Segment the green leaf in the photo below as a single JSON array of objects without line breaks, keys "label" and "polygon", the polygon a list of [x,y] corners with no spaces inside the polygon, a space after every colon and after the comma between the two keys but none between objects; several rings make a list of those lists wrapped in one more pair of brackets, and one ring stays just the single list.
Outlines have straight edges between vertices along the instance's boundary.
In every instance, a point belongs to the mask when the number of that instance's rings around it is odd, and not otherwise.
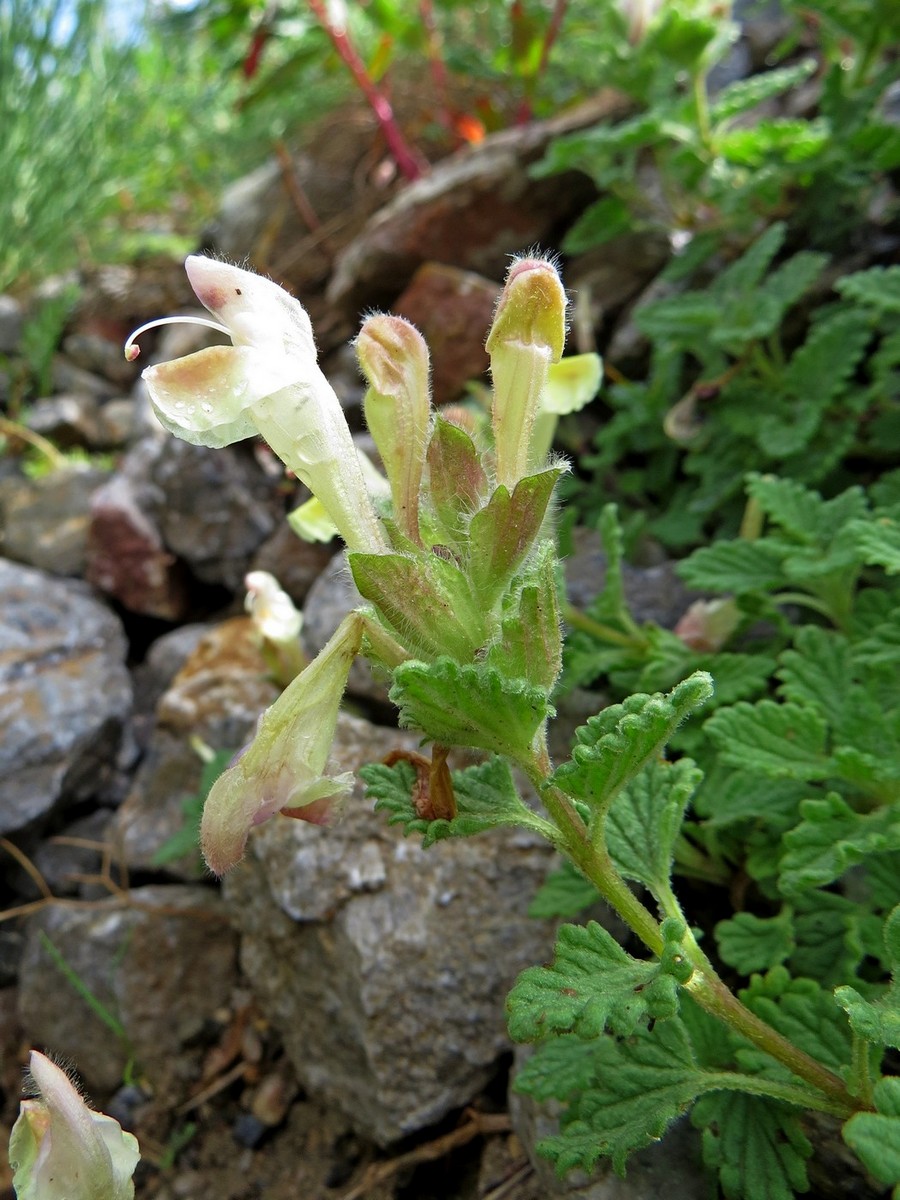
[{"label": "green leaf", "polygon": [[617,1173],[624,1174],[626,1160],[631,1153],[658,1140],[671,1122],[688,1110],[705,1081],[705,1073],[698,1068],[686,1029],[678,1019],[657,1023],[652,1030],[637,1030],[626,1042],[604,1037],[593,1050],[594,1083],[580,1094],[567,1110],[559,1134],[538,1144],[537,1150],[554,1161],[559,1175],[578,1167],[590,1172],[600,1156],[610,1156]]},{"label": "green leaf", "polygon": [[596,887],[580,874],[570,862],[566,861],[560,868],[549,875],[529,905],[528,914],[532,918],[574,917],[593,904],[599,899],[600,895]]},{"label": "green leaf", "polygon": [[579,1037],[570,1034],[553,1037],[540,1044],[517,1071],[514,1083],[514,1090],[522,1094],[529,1095],[540,1101],[555,1099],[562,1101],[566,1099],[574,1092],[583,1090],[592,1084],[595,1070],[594,1057],[589,1046]]},{"label": "green leaf", "polygon": [[663,932],[667,944],[660,961],[641,961],[629,955],[601,925],[592,921],[584,926],[564,925],[559,930],[552,967],[530,967],[521,974],[507,999],[508,1027],[513,1041],[537,1042],[552,1034],[573,1033],[587,1040],[596,1038],[607,1029],[628,1037],[649,1019],[668,1019],[678,1012],[678,976],[691,971],[678,950],[685,926],[679,921],[664,921]]},{"label": "green leaf", "polygon": [[613,196],[608,196],[594,202],[585,209],[565,234],[561,248],[565,254],[575,254],[604,243],[631,229],[634,221],[631,210],[623,200]]},{"label": "green leaf", "polygon": [[643,883],[659,900],[669,884],[673,852],[687,806],[703,774],[689,758],[683,758],[673,763],[662,760],[651,761],[615,798],[608,813],[606,825],[607,847],[618,869],[625,877]]},{"label": "green leaf", "polygon": [[471,836],[502,825],[513,825],[533,829],[545,836],[553,835],[546,822],[530,810],[520,799],[508,765],[501,758],[493,757],[486,762],[451,773],[458,815],[450,820],[428,820],[418,815],[412,797],[417,773],[410,763],[402,760],[392,767],[377,763],[364,766],[358,773],[367,785],[367,796],[375,801],[375,810],[389,813],[389,824],[403,824],[406,837],[416,832],[422,834],[424,848],[451,837]]},{"label": "green leaf", "polygon": [[558,467],[519,480],[511,494],[502,484],[497,487],[487,504],[472,518],[469,530],[468,575],[474,589],[486,607],[490,608],[506,587],[532,547],[539,532],[554,488],[562,472]]},{"label": "green leaf", "polygon": [[885,313],[900,313],[900,265],[887,267],[878,266],[846,276],[836,282],[835,289],[845,298]]},{"label": "green leaf", "polygon": [[500,640],[491,645],[485,661],[506,675],[521,678],[538,687],[551,690],[556,682],[562,665],[562,653],[557,575],[558,560],[552,543],[547,542],[539,549],[535,562],[529,565],[525,583],[505,601]]},{"label": "green leaf", "polygon": [[785,850],[780,863],[780,885],[786,896],[828,884],[839,878],[852,866],[860,862],[868,855],[900,849],[900,816],[887,808],[878,809],[866,814],[856,813],[838,793],[832,792],[822,799],[807,799],[800,803],[801,824],[784,835]]},{"label": "green leaf", "polygon": [[706,1165],[716,1171],[726,1200],[792,1200],[796,1191],[804,1192],[809,1188],[805,1163],[812,1153],[812,1145],[804,1135],[797,1110],[768,1098],[729,1091],[708,1093],[698,1100],[691,1114],[691,1123],[703,1130],[703,1155]]},{"label": "green leaf", "polygon": [[872,1091],[877,1113],[861,1112],[851,1117],[844,1125],[842,1131],[843,1138],[859,1157],[866,1169],[882,1183],[895,1186],[894,1197],[898,1196],[897,1189],[900,1185],[900,1078],[884,1078],[877,1083]]},{"label": "green leaf", "polygon": [[400,721],[403,726],[421,729],[430,739],[444,744],[482,748],[521,761],[529,761],[534,736],[552,710],[546,690],[534,687],[525,680],[505,678],[498,670],[483,664],[461,664],[443,656],[430,664],[414,661],[404,663],[395,669],[390,697],[400,711]]},{"label": "green leaf", "polygon": [[833,765],[826,753],[827,728],[824,719],[812,709],[792,703],[779,704],[770,700],[762,700],[755,704],[741,702],[729,708],[719,710],[705,723],[704,728],[718,748],[723,762],[732,766],[777,777],[784,777],[807,781],[824,779],[833,773]]},{"label": "green leaf", "polygon": [[713,122],[724,121],[755,107],[767,100],[779,95],[803,82],[815,71],[816,64],[814,59],[806,59],[795,65],[763,72],[730,84],[719,92],[711,106],[710,117]]},{"label": "green leaf", "polygon": [[733,918],[721,921],[715,927],[714,932],[722,959],[745,975],[781,964],[789,957],[795,946],[791,909],[784,907],[776,917],[762,918],[748,912],[740,912]]},{"label": "green leaf", "polygon": [[752,472],[747,478],[747,491],[768,518],[790,535],[803,543],[812,544],[818,540],[821,532],[824,505],[821,497],[795,480]]},{"label": "green leaf", "polygon": [[468,661],[487,639],[486,613],[473,599],[466,578],[455,564],[434,554],[414,557],[401,554],[366,554],[357,552],[348,555],[348,563],[360,594],[375,605],[408,647],[427,658],[448,653],[460,661]]},{"label": "green leaf", "polygon": [[742,166],[755,169],[762,168],[773,160],[790,163],[802,162],[816,155],[828,144],[829,130],[827,122],[784,118],[757,121],[752,127],[731,130],[717,139],[717,148],[723,157]]},{"label": "green leaf", "polygon": [[447,537],[454,543],[464,530],[470,514],[480,508],[489,487],[477,449],[467,432],[438,415],[427,453],[430,481],[428,495]]},{"label": "green leaf", "polygon": [[890,914],[884,924],[884,943],[891,966],[892,983],[886,993],[878,1000],[870,1002],[863,998],[857,990],[849,986],[838,987],[835,992],[836,1001],[847,1013],[853,1032],[869,1041],[884,1046],[900,1048],[900,904]]},{"label": "green leaf", "polygon": [[[814,978],[827,988],[832,988],[853,978],[863,960],[881,941],[881,922],[877,917],[846,897],[828,891],[811,890],[794,899],[794,934],[797,944],[788,961],[793,975]],[[894,874],[892,896],[896,894]]]},{"label": "green leaf", "polygon": [[712,695],[712,685],[708,675],[698,671],[666,695],[635,694],[620,704],[610,706],[578,729],[570,761],[561,765],[553,774],[551,781],[575,798],[589,803],[601,811],[608,807],[617,793],[652,759],[657,756],[682,721]]},{"label": "green leaf", "polygon": [[754,975],[748,988],[741,990],[739,997],[748,1008],[805,1052],[835,1072],[839,1072],[851,1060],[851,1041],[849,1028],[832,995],[811,979],[793,979],[783,966],[776,966],[764,975]]},{"label": "green leaf", "polygon": [[739,594],[755,591],[766,591],[782,585],[785,581],[782,564],[783,553],[766,541],[721,540],[708,547],[701,547],[677,565],[677,573],[689,588],[719,592],[733,592]]},{"label": "green leaf", "polygon": [[900,572],[900,522],[890,516],[883,516],[865,521],[852,522],[848,529],[855,539],[861,562],[882,567],[889,576]]}]

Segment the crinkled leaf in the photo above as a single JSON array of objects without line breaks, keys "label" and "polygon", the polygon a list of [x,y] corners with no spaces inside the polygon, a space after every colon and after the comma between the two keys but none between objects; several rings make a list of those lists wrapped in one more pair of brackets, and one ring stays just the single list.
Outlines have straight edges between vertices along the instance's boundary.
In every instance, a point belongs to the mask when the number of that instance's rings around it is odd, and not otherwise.
[{"label": "crinkled leaf", "polygon": [[706,723],[704,728],[719,749],[722,761],[735,767],[776,777],[786,777],[801,780],[821,780],[833,773],[833,765],[826,752],[827,727],[823,718],[812,709],[791,703],[779,704],[769,699],[753,704],[741,702],[729,708],[718,710]]},{"label": "crinkled leaf", "polygon": [[535,734],[552,710],[545,689],[534,687],[525,680],[509,679],[492,667],[482,664],[461,664],[449,658],[440,658],[430,664],[414,661],[404,663],[395,669],[390,697],[400,711],[400,724],[420,730],[439,743],[482,748],[521,761],[528,758]]},{"label": "crinkled leaf", "polygon": [[548,542],[539,549],[534,563],[530,564],[523,585],[505,601],[500,640],[491,645],[485,662],[490,666],[495,666],[506,675],[525,679],[533,685],[551,690],[556,681],[562,665],[562,652],[556,570],[558,561],[553,544]]},{"label": "crinkled leaf", "polygon": [[667,943],[661,960],[641,961],[628,954],[602,926],[593,921],[584,926],[564,925],[559,930],[552,967],[529,967],[519,977],[507,999],[509,1034],[516,1041],[537,1042],[552,1034],[572,1032],[585,1039],[597,1038],[606,1028],[627,1037],[649,1019],[673,1018],[678,1010],[678,977],[690,972],[678,948],[685,929],[679,921],[666,921],[662,930]]},{"label": "crinkled leaf", "polygon": [[900,522],[886,515],[866,521],[856,521],[851,524],[849,531],[856,540],[861,561],[868,565],[881,566],[889,576],[900,572]]},{"label": "crinkled leaf", "polygon": [[740,912],[733,918],[721,921],[714,928],[720,955],[724,961],[745,975],[781,964],[788,958],[794,948],[793,923],[790,909],[784,906],[778,916],[763,918],[749,912]]},{"label": "crinkled leaf", "polygon": [[812,1057],[836,1072],[850,1062],[851,1054],[850,1030],[832,995],[811,979],[793,979],[783,966],[776,966],[764,975],[754,975],[749,986],[738,994],[748,1008]]},{"label": "crinkled leaf", "polygon": [[755,591],[764,591],[783,585],[785,578],[782,566],[783,553],[767,541],[721,540],[708,547],[701,547],[677,565],[677,573],[690,588],[740,594]]},{"label": "crinkled leaf", "polygon": [[747,477],[747,492],[758,504],[767,517],[792,537],[804,543],[813,543],[818,539],[821,529],[823,502],[819,495],[793,479],[753,473]]},{"label": "crinkled leaf", "polygon": [[537,1046],[515,1075],[514,1090],[522,1094],[529,1095],[540,1101],[546,1101],[551,1099],[564,1100],[574,1092],[583,1090],[591,1085],[594,1079],[594,1056],[591,1046],[575,1034],[563,1034],[549,1039]]},{"label": "crinkled leaf", "polygon": [[559,1134],[538,1143],[538,1152],[554,1160],[559,1176],[577,1167],[590,1171],[601,1156],[610,1156],[617,1173],[624,1174],[626,1160],[631,1153],[658,1140],[671,1122],[688,1110],[705,1083],[705,1073],[698,1068],[687,1032],[678,1019],[657,1023],[652,1030],[638,1029],[626,1042],[604,1036],[592,1051],[595,1081],[578,1096],[565,1113]]},{"label": "crinkled leaf", "polygon": [[426,820],[417,813],[412,800],[413,788],[416,782],[416,770],[410,763],[402,760],[392,767],[378,763],[365,766],[358,773],[367,785],[367,795],[375,801],[375,809],[388,812],[390,824],[403,824],[406,837],[416,832],[422,834],[424,848],[451,837],[470,836],[501,825],[516,825],[533,829],[545,835],[551,833],[545,821],[530,810],[520,799],[508,765],[501,758],[495,757],[484,763],[451,772],[458,813],[453,819]]},{"label": "crinkled leaf", "polygon": [[805,1162],[812,1153],[812,1146],[803,1133],[797,1109],[766,1098],[733,1091],[718,1091],[706,1094],[698,1100],[691,1114],[692,1124],[703,1130],[703,1155],[705,1164],[716,1172],[726,1200],[793,1200],[796,1191],[804,1192],[809,1188]]},{"label": "crinkled leaf", "polygon": [[615,798],[607,815],[606,828],[607,847],[618,869],[625,877],[642,883],[658,897],[669,883],[674,845],[680,831],[686,808],[703,774],[689,758],[683,758],[673,763],[663,760],[651,761]]},{"label": "crinkled leaf", "polygon": [[846,1010],[853,1031],[867,1040],[881,1045],[900,1048],[900,904],[890,914],[884,925],[884,941],[891,967],[892,982],[883,996],[873,1002],[865,1000],[857,990],[849,986],[839,987],[835,992],[836,1001]]},{"label": "crinkled leaf", "polygon": [[835,289],[843,296],[854,301],[858,304],[870,306],[878,311],[900,313],[900,265],[886,267],[878,266],[846,276],[836,282]]},{"label": "crinkled leaf", "polygon": [[882,1183],[896,1186],[893,1195],[897,1198],[900,1185],[900,1078],[884,1078],[877,1083],[872,1091],[877,1112],[860,1112],[851,1117],[844,1125],[842,1131],[843,1138],[859,1157],[868,1171]]},{"label": "crinkled leaf", "polygon": [[527,914],[534,918],[565,917],[574,917],[597,901],[600,895],[596,887],[580,874],[570,862],[566,861],[560,868],[549,875],[530,903]]},{"label": "crinkled leaf", "polygon": [[577,799],[588,802],[600,810],[608,806],[616,794],[649,762],[659,754],[680,723],[695,709],[707,700],[712,692],[711,680],[705,673],[697,672],[674,688],[668,695],[635,694],[620,704],[610,706],[578,729],[571,760],[554,771],[552,782]]},{"label": "crinkled leaf", "polygon": [[488,489],[488,483],[477,449],[468,433],[456,425],[438,416],[427,453],[430,478],[428,496],[446,536],[454,543],[467,524],[470,514],[480,508]]},{"label": "crinkled leaf", "polygon": [[793,66],[766,71],[730,84],[719,92],[711,106],[710,119],[715,122],[726,120],[757,106],[767,100],[779,95],[807,79],[815,69],[815,59],[806,59]]},{"label": "crinkled leaf", "polygon": [[566,254],[577,254],[584,250],[604,243],[633,227],[633,217],[631,209],[623,200],[608,195],[588,206],[566,233],[561,247]]},{"label": "crinkled leaf", "polygon": [[784,836],[785,851],[780,861],[780,887],[788,895],[827,884],[841,877],[847,869],[871,854],[900,850],[900,816],[887,807],[859,814],[838,794],[832,792],[822,799],[806,799],[800,805],[801,823]]},{"label": "crinkled leaf", "polygon": [[[877,958],[881,940],[881,920],[858,904],[834,892],[815,890],[801,894],[793,900],[794,914],[793,924],[796,945],[790,956],[789,965],[793,975],[814,978],[828,989],[853,978],[863,959],[874,951]],[[892,896],[896,894],[896,875],[894,875]]]}]

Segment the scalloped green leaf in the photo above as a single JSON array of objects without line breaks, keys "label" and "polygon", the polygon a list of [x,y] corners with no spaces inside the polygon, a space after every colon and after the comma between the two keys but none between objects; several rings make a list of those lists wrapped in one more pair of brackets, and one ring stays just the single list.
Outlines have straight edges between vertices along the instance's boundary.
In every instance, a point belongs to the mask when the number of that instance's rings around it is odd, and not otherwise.
[{"label": "scalloped green leaf", "polygon": [[702,777],[702,772],[689,758],[683,758],[673,763],[663,760],[651,761],[614,799],[606,819],[606,840],[609,851],[618,869],[625,877],[644,884],[659,898],[669,883],[675,842],[679,834],[686,809]]},{"label": "scalloped green leaf", "polygon": [[560,868],[549,875],[534,897],[528,909],[528,915],[535,918],[566,917],[574,917],[593,904],[601,897],[596,887],[580,874],[570,862],[565,861]]},{"label": "scalloped green leaf", "polygon": [[648,1020],[673,1018],[678,1012],[678,977],[691,971],[678,950],[685,928],[679,921],[665,921],[663,928],[666,944],[661,961],[639,960],[628,954],[602,926],[593,921],[584,926],[564,925],[559,930],[552,967],[529,967],[519,977],[507,999],[508,1027],[514,1041],[535,1042],[554,1034],[573,1033],[587,1040],[596,1038],[607,1029],[628,1037]]},{"label": "scalloped green leaf", "polygon": [[900,815],[887,808],[877,809],[868,813],[857,813],[839,794],[831,792],[822,799],[807,799],[800,803],[801,823],[783,836],[785,849],[780,862],[780,886],[786,896],[828,884],[839,878],[852,866],[862,861],[867,855],[900,850]]},{"label": "scalloped green leaf", "polygon": [[804,1192],[809,1188],[805,1162],[812,1155],[812,1145],[803,1133],[797,1110],[766,1097],[759,1097],[731,1091],[707,1093],[698,1100],[691,1114],[691,1123],[703,1130],[703,1155],[705,1164],[717,1173],[724,1196],[729,1200],[793,1200],[796,1191]]},{"label": "scalloped green leaf", "polygon": [[887,991],[879,999],[869,1002],[855,989],[849,986],[838,987],[834,993],[837,1003],[847,1012],[850,1024],[854,1032],[868,1041],[885,1046],[900,1048],[900,904],[890,914],[884,924],[884,943],[891,966],[892,981]]},{"label": "scalloped green leaf", "polygon": [[695,589],[742,594],[755,591],[765,591],[781,586],[786,582],[782,566],[783,552],[766,541],[739,540],[720,540],[710,546],[699,548],[676,566],[677,573],[687,586]]},{"label": "scalloped green leaf", "polygon": [[712,681],[706,673],[697,672],[676,686],[669,694],[635,694],[620,704],[610,706],[576,730],[576,741],[570,761],[561,765],[550,780],[574,798],[589,803],[599,811],[606,809],[617,793],[660,753],[680,723],[712,695]]},{"label": "scalloped green leaf", "polygon": [[770,700],[763,700],[753,704],[742,702],[718,711],[705,723],[704,728],[719,749],[721,760],[729,765],[757,773],[806,781],[821,780],[834,773],[834,766],[826,750],[827,726],[822,716],[812,709],[792,703],[779,704]]},{"label": "scalloped green leaf", "polygon": [[763,918],[749,912],[738,912],[735,917],[718,922],[714,930],[720,955],[723,960],[745,975],[782,964],[791,954],[795,946],[791,909],[783,907],[780,913],[773,917]]},{"label": "scalloped green leaf", "polygon": [[851,1057],[850,1029],[832,994],[824,989],[814,980],[792,978],[784,966],[776,966],[764,975],[754,975],[748,987],[739,992],[740,998],[748,1008],[808,1054],[835,1072],[849,1064]]},{"label": "scalloped green leaf", "polygon": [[511,494],[503,484],[497,487],[484,507],[473,516],[469,528],[468,555],[468,577],[475,592],[489,609],[502,593],[532,548],[540,530],[555,486],[562,473],[561,468],[551,468],[519,480]]},{"label": "scalloped green leaf", "polygon": [[430,664],[414,661],[404,663],[395,669],[389,698],[399,708],[401,725],[418,729],[436,742],[484,749],[522,761],[528,761],[535,735],[552,711],[547,691],[520,679],[510,679],[486,664],[462,664],[443,656]]},{"label": "scalloped green leaf", "polygon": [[877,1112],[858,1112],[843,1125],[842,1134],[846,1143],[858,1156],[868,1171],[883,1184],[895,1185],[894,1198],[900,1194],[900,1078],[886,1078],[879,1081],[873,1089],[873,1097]]}]

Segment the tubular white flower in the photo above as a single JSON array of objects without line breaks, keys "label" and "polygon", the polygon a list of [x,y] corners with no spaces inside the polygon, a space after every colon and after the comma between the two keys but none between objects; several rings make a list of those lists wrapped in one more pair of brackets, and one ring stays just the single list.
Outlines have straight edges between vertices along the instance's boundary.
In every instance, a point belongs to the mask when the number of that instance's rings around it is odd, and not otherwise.
[{"label": "tubular white flower", "polygon": [[10,1137],[9,1156],[14,1173],[13,1184],[18,1200],[132,1200],[134,1193],[132,1176],[140,1156],[136,1139],[109,1116],[89,1109],[66,1074],[49,1059],[36,1051],[30,1055],[29,1072],[39,1094],[37,1098],[23,1101]]},{"label": "tubular white flower", "polygon": [[[294,474],[319,498],[350,550],[385,552],[386,544],[366,487],[359,459],[337,396],[319,368],[310,321],[303,307],[275,283],[246,270],[200,256],[188,256],[185,271],[199,300],[216,318],[214,325],[230,335],[233,345],[212,347],[178,360],[149,367],[143,374],[155,411],[165,429],[193,444],[220,447],[259,433]],[[134,340],[138,329],[126,346],[126,356],[135,357]]]}]

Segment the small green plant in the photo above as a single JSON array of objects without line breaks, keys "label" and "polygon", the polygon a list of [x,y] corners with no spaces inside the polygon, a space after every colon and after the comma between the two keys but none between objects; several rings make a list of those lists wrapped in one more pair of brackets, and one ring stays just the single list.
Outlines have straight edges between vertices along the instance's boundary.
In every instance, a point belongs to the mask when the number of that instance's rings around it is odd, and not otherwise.
[{"label": "small green plant", "polygon": [[[371,494],[336,398],[319,370],[306,312],[273,284],[235,267],[192,257],[186,265],[196,293],[234,343],[144,371],[161,422],[185,439],[216,447],[259,431],[314,493],[348,546],[348,563],[364,601],[262,717],[253,743],[211,787],[200,824],[204,856],[218,874],[239,861],[253,826],[280,813],[325,825],[352,782],[324,772],[351,661],[362,653],[389,675],[400,720],[431,742],[431,757],[403,754],[361,770],[377,806],[427,845],[508,824],[539,832],[569,861],[568,874],[537,902],[546,910],[604,897],[645,947],[642,957],[628,952],[598,923],[561,928],[553,965],[526,970],[508,999],[511,1036],[539,1047],[517,1081],[521,1090],[565,1105],[560,1132],[542,1145],[562,1172],[609,1155],[617,1169],[688,1109],[704,1133],[704,1154],[728,1196],[773,1200],[804,1190],[810,1146],[799,1123],[805,1109],[837,1117],[869,1170],[893,1183],[894,1164],[878,1135],[895,1129],[893,1080],[881,1072],[900,1025],[896,985],[886,983],[900,950],[889,882],[900,845],[895,816],[900,766],[881,744],[897,734],[896,592],[879,584],[899,567],[897,481],[890,475],[868,496],[855,488],[828,502],[796,482],[754,476],[744,539],[697,552],[682,568],[689,582],[728,589],[732,598],[694,613],[693,645],[705,636],[722,686],[715,708],[713,681],[684,639],[638,626],[626,609],[621,583],[621,533],[611,509],[602,524],[610,560],[609,589],[582,618],[569,670],[618,672],[622,680],[667,679],[602,710],[578,730],[570,758],[554,766],[546,736],[562,665],[557,558],[545,519],[564,464],[546,455],[537,420],[550,371],[563,349],[565,298],[556,270],[545,259],[522,259],[511,267],[487,342],[493,378],[490,432],[434,415],[429,404],[427,346],[407,321],[370,316],[355,345],[368,385],[364,411],[387,473],[386,488]],[[722,921],[708,950],[673,887],[673,869],[719,884],[741,863],[751,876],[765,906]],[[761,617],[773,626],[767,655],[721,648]],[[866,894],[863,905],[833,889],[852,865]],[[455,745],[483,752],[477,765],[451,771],[447,756]],[[519,794],[512,768],[526,775],[541,805],[533,810]],[[794,630],[786,610],[798,606],[821,622]],[[765,970],[734,991],[722,976]],[[825,950],[840,941],[846,951],[824,972]],[[765,695],[773,669],[782,691]]]}]

